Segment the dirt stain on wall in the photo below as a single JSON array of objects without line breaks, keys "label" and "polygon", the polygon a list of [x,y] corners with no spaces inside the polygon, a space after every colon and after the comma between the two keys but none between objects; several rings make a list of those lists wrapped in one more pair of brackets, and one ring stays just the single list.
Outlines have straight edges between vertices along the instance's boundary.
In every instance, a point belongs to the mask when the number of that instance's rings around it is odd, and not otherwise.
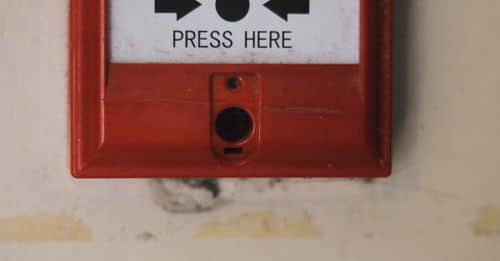
[{"label": "dirt stain on wall", "polygon": [[61,210],[59,214],[55,215],[40,214],[29,216],[24,216],[0,219],[0,243],[21,242],[33,242],[56,241],[90,241],[92,238],[92,234],[89,228],[80,220],[70,215],[63,210]]},{"label": "dirt stain on wall", "polygon": [[156,239],[155,235],[149,232],[143,232],[141,233],[140,233],[136,235],[136,239],[140,241],[150,241]]},{"label": "dirt stain on wall", "polygon": [[492,206],[483,206],[479,211],[478,217],[473,225],[473,232],[479,235],[490,236],[500,236],[500,207]]},{"label": "dirt stain on wall", "polygon": [[225,221],[216,221],[205,224],[200,227],[195,237],[199,239],[212,238],[232,238],[236,237],[259,238],[317,238],[321,237],[321,233],[313,224],[311,215],[304,211],[302,215],[295,219],[282,217],[273,212],[265,212],[263,213],[250,213]]}]

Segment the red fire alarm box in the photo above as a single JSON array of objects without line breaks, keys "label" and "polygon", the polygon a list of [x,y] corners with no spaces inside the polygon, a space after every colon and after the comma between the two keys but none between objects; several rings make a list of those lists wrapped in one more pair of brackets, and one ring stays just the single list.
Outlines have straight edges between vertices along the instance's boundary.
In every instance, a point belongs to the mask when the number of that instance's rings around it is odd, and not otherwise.
[{"label": "red fire alarm box", "polygon": [[232,177],[386,177],[391,172],[391,70],[392,0],[157,0],[153,1],[117,0],[70,0],[70,89],[71,115],[71,162],[73,176],[80,178]]}]

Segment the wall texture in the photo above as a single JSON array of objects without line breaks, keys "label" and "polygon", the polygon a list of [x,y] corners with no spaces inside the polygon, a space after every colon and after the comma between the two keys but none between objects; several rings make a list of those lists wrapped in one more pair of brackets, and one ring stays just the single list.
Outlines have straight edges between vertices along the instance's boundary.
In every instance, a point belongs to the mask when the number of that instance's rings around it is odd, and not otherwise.
[{"label": "wall texture", "polygon": [[[353,180],[217,180],[208,185],[204,181],[90,180],[73,180],[68,172],[67,69],[67,0],[1,0],[0,8],[0,260],[341,260],[500,260],[500,95],[499,50],[500,0],[396,0],[395,101],[394,174],[391,178],[372,182]],[[191,211],[205,205],[211,210],[177,213],[165,202],[172,199]],[[214,187],[221,193],[214,199]]]}]

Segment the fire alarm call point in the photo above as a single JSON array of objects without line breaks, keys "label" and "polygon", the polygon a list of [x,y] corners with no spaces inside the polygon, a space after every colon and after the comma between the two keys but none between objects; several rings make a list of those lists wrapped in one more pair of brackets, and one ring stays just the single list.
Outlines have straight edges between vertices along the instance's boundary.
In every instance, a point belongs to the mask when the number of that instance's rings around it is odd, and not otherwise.
[{"label": "fire alarm call point", "polygon": [[391,163],[391,70],[392,0],[70,0],[70,89],[71,117],[71,162],[73,176],[80,178],[244,177],[382,177],[390,175]]}]

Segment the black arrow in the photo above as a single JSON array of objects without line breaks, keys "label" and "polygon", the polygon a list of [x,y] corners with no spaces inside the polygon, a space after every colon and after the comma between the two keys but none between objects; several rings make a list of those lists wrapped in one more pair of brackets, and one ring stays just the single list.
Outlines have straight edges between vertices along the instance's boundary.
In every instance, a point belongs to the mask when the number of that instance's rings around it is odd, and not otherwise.
[{"label": "black arrow", "polygon": [[177,15],[177,20],[179,20],[200,6],[202,4],[195,0],[155,0],[155,13],[176,13]]},{"label": "black arrow", "polygon": [[274,13],[282,18],[286,21],[288,21],[288,14],[309,14],[310,10],[310,5],[309,0],[270,0],[263,5]]}]

